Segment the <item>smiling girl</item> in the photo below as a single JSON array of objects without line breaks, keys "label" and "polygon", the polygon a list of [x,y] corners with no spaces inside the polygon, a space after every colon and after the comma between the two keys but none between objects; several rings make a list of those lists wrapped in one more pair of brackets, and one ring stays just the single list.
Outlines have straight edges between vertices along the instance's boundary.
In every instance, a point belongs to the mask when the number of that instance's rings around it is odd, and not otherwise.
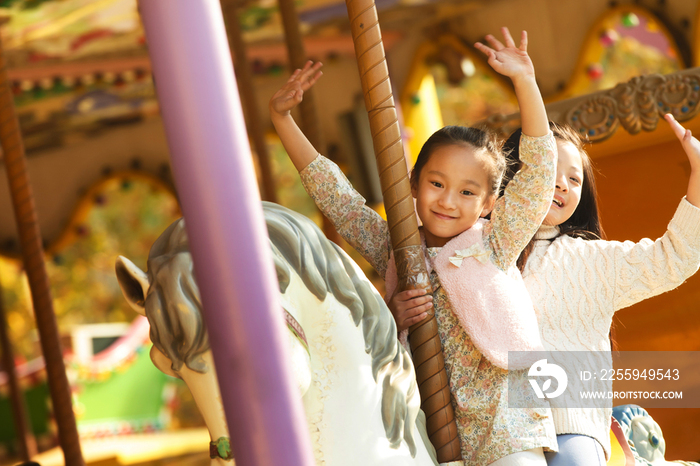
[{"label": "smiling girl", "polygon": [[[644,239],[638,242],[604,241],[598,212],[594,171],[578,134],[571,128],[551,125],[559,147],[555,193],[551,206],[542,226],[519,258],[518,264],[537,313],[544,348],[562,356],[570,365],[574,354],[587,354],[598,367],[609,367],[611,347],[609,335],[614,312],[677,287],[698,270],[700,262],[700,143],[669,114],[664,117],[678,138],[690,162],[691,172],[686,195],[681,201],[664,235],[656,240]],[[562,402],[565,407],[551,407],[558,437],[559,453],[546,453],[549,466],[603,466],[610,455],[610,421],[612,413],[612,399],[603,408],[579,407],[575,399]],[[518,167],[518,153],[517,148],[511,152],[513,166]],[[516,148],[518,136],[514,134],[506,144]]]},{"label": "smiling girl", "polygon": [[[398,329],[403,331],[434,307],[443,348],[463,459],[470,465],[546,464],[542,450],[557,447],[548,408],[509,409],[507,405],[508,351],[541,349],[534,310],[514,262],[539,226],[551,204],[556,150],[527,49],[527,35],[523,31],[520,47],[516,46],[508,31],[504,28],[505,45],[491,36],[486,36],[490,46],[475,44],[489,59],[489,64],[498,72],[512,79],[521,110],[524,134],[519,145],[523,166],[514,178],[504,196],[496,201],[505,165],[505,158],[494,136],[475,128],[448,126],[434,133],[422,147],[411,175],[411,189],[416,202],[434,295],[415,298],[413,292],[394,293],[394,303],[419,302],[416,306],[395,312]],[[320,65],[309,62],[303,70],[297,70],[269,102],[272,121],[308,192],[343,237],[362,254],[387,282],[387,289],[391,297],[397,281],[387,224],[352,187],[337,166],[319,154],[299,129],[289,113],[320,76]],[[491,221],[484,219],[490,212]]]}]

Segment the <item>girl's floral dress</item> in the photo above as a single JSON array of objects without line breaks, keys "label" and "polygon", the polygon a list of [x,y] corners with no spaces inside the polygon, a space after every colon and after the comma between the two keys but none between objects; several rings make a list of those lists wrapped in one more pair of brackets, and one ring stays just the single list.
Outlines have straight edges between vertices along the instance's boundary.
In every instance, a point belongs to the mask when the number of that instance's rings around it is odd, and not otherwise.
[{"label": "girl's floral dress", "polygon": [[[431,274],[434,309],[438,325],[457,424],[463,460],[469,465],[487,465],[510,454],[540,447],[556,450],[557,440],[549,408],[509,408],[507,400],[508,384],[508,371],[495,366],[479,352],[453,312],[451,304],[434,270]],[[504,196],[498,200],[492,214],[492,219],[484,228],[484,247],[491,252],[491,261],[503,271],[512,265],[537,230],[551,203],[555,172],[556,148],[552,134],[540,138],[522,137],[520,151],[523,167],[509,184]],[[320,155],[300,172],[303,185],[323,213],[329,218],[343,238],[364,256],[383,278],[386,273],[391,247],[387,223],[373,210],[365,205],[365,200],[351,185],[338,166]],[[426,260],[433,260],[441,248],[426,248]],[[518,379],[526,383],[526,373]]]}]

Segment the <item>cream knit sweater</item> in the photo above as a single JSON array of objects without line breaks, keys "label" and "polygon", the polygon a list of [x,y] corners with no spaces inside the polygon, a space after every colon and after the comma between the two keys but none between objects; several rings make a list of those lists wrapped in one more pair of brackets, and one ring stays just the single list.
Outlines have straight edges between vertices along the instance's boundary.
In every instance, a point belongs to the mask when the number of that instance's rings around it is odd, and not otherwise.
[{"label": "cream knit sweater", "polygon": [[[700,265],[700,210],[683,198],[664,235],[655,241],[644,239],[640,242],[588,241],[559,234],[557,227],[542,226],[536,235],[536,242],[522,275],[533,302],[539,320],[540,332],[545,349],[555,351],[592,351],[610,353],[609,333],[613,314],[618,310],[677,287],[697,271]],[[611,448],[609,434],[612,404],[604,409],[586,408],[552,408],[557,434],[581,434],[595,438],[603,447],[609,459]]]}]

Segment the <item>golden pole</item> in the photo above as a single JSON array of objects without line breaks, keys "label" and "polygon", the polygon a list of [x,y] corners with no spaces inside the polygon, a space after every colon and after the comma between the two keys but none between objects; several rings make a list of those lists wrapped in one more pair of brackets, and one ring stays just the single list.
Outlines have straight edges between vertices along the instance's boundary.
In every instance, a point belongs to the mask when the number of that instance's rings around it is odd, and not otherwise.
[{"label": "golden pole", "polygon": [[[432,292],[422,250],[403,150],[402,142],[374,0],[346,0],[366,107],[369,114],[370,125],[397,269],[399,290],[420,288]],[[423,409],[426,415],[428,435],[435,448],[440,463],[461,460],[461,453],[441,344],[434,314],[411,327],[409,337]]]},{"label": "golden pole", "polygon": [[237,13],[237,0],[221,0],[223,16],[226,24],[229,46],[233,54],[234,68],[243,110],[246,117],[246,127],[256,152],[261,172],[262,190],[262,199],[268,201],[278,203],[269,154],[260,122],[260,118],[256,101],[252,75],[249,64],[247,60],[246,47],[242,34]]},{"label": "golden pole", "polygon": [[21,247],[23,261],[30,288],[34,310],[52,401],[52,408],[57,422],[59,442],[64,454],[66,466],[84,466],[71,398],[71,392],[66,373],[45,263],[40,231],[30,182],[28,174],[25,154],[19,126],[16,116],[1,44],[0,42],[0,143],[2,147]]}]

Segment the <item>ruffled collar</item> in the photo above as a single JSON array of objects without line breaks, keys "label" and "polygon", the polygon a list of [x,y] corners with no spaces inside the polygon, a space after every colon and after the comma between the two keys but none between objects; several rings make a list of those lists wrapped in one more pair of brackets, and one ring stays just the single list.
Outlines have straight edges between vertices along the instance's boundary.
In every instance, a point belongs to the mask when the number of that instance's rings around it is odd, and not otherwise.
[{"label": "ruffled collar", "polygon": [[551,240],[555,238],[560,235],[560,230],[558,226],[541,225],[534,237],[534,239],[539,240]]}]

